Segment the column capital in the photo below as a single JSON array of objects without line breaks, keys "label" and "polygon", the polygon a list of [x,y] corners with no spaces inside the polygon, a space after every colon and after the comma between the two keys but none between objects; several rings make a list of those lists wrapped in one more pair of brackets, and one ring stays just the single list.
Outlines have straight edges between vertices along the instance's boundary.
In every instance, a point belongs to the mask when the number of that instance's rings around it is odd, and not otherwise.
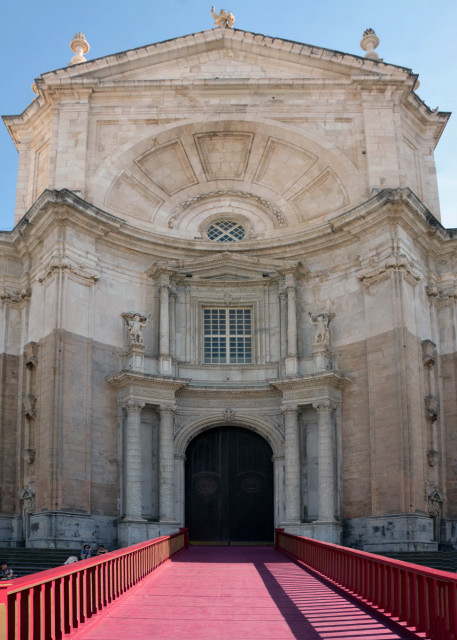
[{"label": "column capital", "polygon": [[129,399],[122,404],[122,408],[126,410],[128,414],[136,413],[140,413],[145,406],[145,402],[135,399]]},{"label": "column capital", "polygon": [[315,400],[312,404],[313,408],[317,410],[319,413],[323,412],[327,412],[331,414],[337,407],[337,405],[329,399],[323,399]]},{"label": "column capital", "polygon": [[164,416],[174,417],[176,413],[176,406],[159,405],[159,412],[161,417]]},{"label": "column capital", "polygon": [[281,407],[281,413],[285,415],[289,415],[293,414],[298,415],[300,408],[296,405],[286,405]]}]

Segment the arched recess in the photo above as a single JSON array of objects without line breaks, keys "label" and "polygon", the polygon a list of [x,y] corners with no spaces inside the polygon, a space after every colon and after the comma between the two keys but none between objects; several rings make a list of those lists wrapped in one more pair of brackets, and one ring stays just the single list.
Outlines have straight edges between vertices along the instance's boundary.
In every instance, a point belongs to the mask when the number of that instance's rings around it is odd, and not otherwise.
[{"label": "arched recess", "polygon": [[190,442],[186,450],[185,473],[185,525],[189,531],[189,539],[194,542],[229,544],[262,543],[271,543],[274,538],[274,468],[271,445],[254,430],[228,424],[224,424],[203,431]]},{"label": "arched recess", "polygon": [[280,457],[284,455],[284,439],[283,435],[272,421],[265,419],[261,420],[248,415],[236,415],[236,418],[229,421],[224,419],[219,411],[217,414],[191,420],[182,426],[175,438],[175,455],[179,457],[184,457],[189,442],[199,434],[208,429],[225,424],[242,427],[253,430],[264,438],[270,445],[273,452],[273,456]]},{"label": "arched recess", "polygon": [[265,228],[261,233],[287,235],[289,225],[317,223],[322,216],[333,215],[360,201],[365,185],[358,168],[344,152],[323,135],[307,129],[299,129],[263,119],[228,119],[223,121],[196,121],[192,123],[168,125],[126,147],[117,148],[114,156],[102,161],[91,179],[90,195],[93,202],[119,215],[151,225],[157,231],[190,237],[198,236],[202,216],[213,214],[211,195],[224,196],[230,213],[231,201],[238,193],[238,204],[249,212],[253,205],[253,226],[259,215]]}]

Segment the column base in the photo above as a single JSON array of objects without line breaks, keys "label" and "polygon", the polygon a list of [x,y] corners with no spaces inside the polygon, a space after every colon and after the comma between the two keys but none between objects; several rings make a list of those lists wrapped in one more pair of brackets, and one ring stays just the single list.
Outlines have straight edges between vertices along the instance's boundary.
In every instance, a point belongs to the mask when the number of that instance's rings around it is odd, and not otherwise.
[{"label": "column base", "polygon": [[170,520],[157,522],[153,522],[135,519],[128,520],[125,518],[118,522],[118,539],[119,547],[125,547],[142,542],[171,534],[179,531],[181,526],[178,522]]},{"label": "column base", "polygon": [[286,375],[297,375],[298,369],[298,360],[296,356],[289,356],[285,358],[285,371]]},{"label": "column base", "polygon": [[323,521],[316,521],[312,523],[314,535],[314,539],[335,544],[341,545],[342,535],[342,523],[334,521],[325,522]]},{"label": "column base", "polygon": [[284,522],[279,525],[282,528],[288,533],[335,544],[341,544],[342,524],[336,521],[330,522],[320,522],[316,521],[311,523]]},{"label": "column base", "polygon": [[391,514],[379,516],[372,516],[364,518],[355,518],[346,520],[344,528],[344,545],[374,553],[420,551],[436,551],[438,547],[438,542],[434,540],[433,519],[425,514]]}]

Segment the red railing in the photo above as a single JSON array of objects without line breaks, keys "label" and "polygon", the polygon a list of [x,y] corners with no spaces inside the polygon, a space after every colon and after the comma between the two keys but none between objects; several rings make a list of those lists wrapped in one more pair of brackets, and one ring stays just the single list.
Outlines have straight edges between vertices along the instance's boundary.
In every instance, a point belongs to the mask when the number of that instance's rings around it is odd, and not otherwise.
[{"label": "red railing", "polygon": [[7,583],[0,583],[0,640],[57,640],[78,627],[133,586],[139,581],[180,550],[188,546],[187,530],[183,529],[178,533],[137,544],[105,555],[22,577]]},{"label": "red railing", "polygon": [[448,572],[431,569],[365,552],[289,534],[278,528],[276,534],[276,548],[290,555],[387,615],[401,622],[434,640],[457,640],[457,577]]}]

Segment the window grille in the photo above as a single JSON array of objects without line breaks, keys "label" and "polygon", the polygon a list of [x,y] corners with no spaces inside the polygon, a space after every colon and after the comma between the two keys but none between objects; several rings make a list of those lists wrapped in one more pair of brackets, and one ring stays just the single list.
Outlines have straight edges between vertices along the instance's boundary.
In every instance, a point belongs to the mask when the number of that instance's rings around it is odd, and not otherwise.
[{"label": "window grille", "polygon": [[230,242],[242,240],[245,236],[245,228],[239,223],[232,220],[219,220],[219,221],[212,223],[207,230],[207,235],[210,240],[222,242]]},{"label": "window grille", "polygon": [[205,308],[203,313],[204,329],[204,363],[211,364],[247,364],[252,363],[252,341],[251,308]]}]

